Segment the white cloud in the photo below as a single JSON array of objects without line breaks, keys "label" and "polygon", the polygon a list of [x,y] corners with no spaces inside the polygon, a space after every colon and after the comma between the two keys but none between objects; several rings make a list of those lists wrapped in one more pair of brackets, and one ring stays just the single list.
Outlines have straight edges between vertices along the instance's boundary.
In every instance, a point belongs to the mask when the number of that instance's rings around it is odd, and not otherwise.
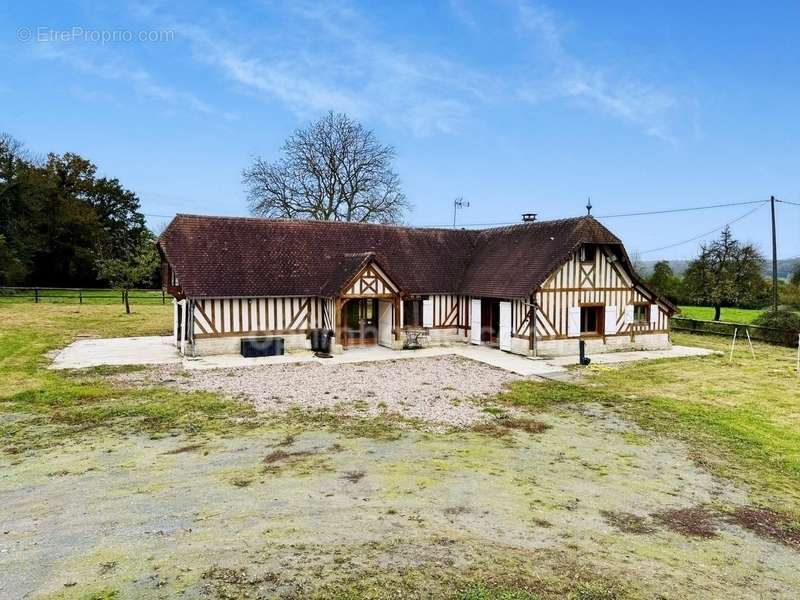
[{"label": "white cloud", "polygon": [[[101,48],[102,54],[95,48],[93,52],[80,49],[67,43],[49,42],[40,42],[34,47],[33,55],[39,59],[56,60],[86,74],[103,79],[120,81],[128,85],[137,93],[163,102],[174,108],[188,109],[207,114],[216,114],[213,109],[194,94],[160,83],[145,69],[112,53],[108,48]],[[89,93],[84,85],[83,93]]]},{"label": "white cloud", "polygon": [[519,20],[523,31],[534,36],[534,41],[540,49],[541,55],[549,66],[549,71],[545,77],[524,84],[521,88],[521,97],[533,103],[557,99],[568,99],[588,108],[597,110],[638,126],[647,134],[672,143],[676,140],[670,133],[667,123],[671,112],[677,105],[675,97],[667,91],[623,75],[615,74],[609,69],[587,64],[569,52],[564,43],[564,27],[555,13],[545,6],[523,2],[518,5]]},{"label": "white cloud", "polygon": [[243,89],[278,100],[303,119],[330,110],[345,112],[357,118],[382,120],[390,125],[409,128],[417,135],[455,131],[468,113],[471,103],[487,101],[492,88],[489,77],[438,56],[410,50],[385,40],[356,10],[346,4],[306,5],[294,4],[290,15],[301,23],[289,40],[280,37],[280,43],[260,45],[230,43],[229,38],[247,39],[247,36],[223,36],[210,29],[187,23],[170,24],[183,39],[190,40],[199,63],[213,66]]}]

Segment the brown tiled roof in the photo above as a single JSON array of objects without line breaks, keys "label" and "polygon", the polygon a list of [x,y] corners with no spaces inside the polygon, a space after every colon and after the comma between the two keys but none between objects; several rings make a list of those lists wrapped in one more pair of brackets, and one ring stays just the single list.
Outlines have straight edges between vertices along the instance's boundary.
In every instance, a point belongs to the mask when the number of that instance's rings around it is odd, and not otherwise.
[{"label": "brown tiled roof", "polygon": [[275,296],[334,295],[353,276],[365,253],[371,252],[380,266],[402,291],[413,294],[457,293],[471,254],[475,232],[462,230],[424,229],[368,224],[321,221],[275,220],[184,215],[177,215],[159,238],[158,243],[187,297]]},{"label": "brown tiled roof", "polygon": [[581,242],[619,245],[621,258],[630,266],[620,240],[593,218],[587,217],[530,223],[482,230],[432,229],[353,223],[177,215],[157,242],[187,297],[286,296],[335,296],[350,279],[372,259],[403,292],[409,294],[459,293],[467,295],[506,298],[528,297]]},{"label": "brown tiled roof", "polygon": [[566,261],[570,253],[582,243],[622,244],[620,240],[593,218],[574,218],[537,222],[483,230],[479,231],[475,243],[475,249],[461,286],[462,293],[466,295],[515,298],[528,296],[537,286],[541,284],[556,267]]}]

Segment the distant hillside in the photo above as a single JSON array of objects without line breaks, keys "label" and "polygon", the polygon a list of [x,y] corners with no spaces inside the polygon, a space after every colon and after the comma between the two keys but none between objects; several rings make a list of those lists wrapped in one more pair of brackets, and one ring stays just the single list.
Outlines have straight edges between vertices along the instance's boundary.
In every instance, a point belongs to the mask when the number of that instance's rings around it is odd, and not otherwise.
[{"label": "distant hillside", "polygon": [[[797,266],[800,265],[800,258],[793,258],[791,259],[783,259],[778,261],[778,278],[788,278]],[[690,261],[688,260],[671,260],[669,262],[675,274],[682,276]],[[654,264],[659,261],[652,260],[650,261],[639,261],[637,264],[641,275],[648,276],[652,271]],[[765,277],[771,277],[772,273],[771,261],[767,260],[765,263],[762,271]]]}]

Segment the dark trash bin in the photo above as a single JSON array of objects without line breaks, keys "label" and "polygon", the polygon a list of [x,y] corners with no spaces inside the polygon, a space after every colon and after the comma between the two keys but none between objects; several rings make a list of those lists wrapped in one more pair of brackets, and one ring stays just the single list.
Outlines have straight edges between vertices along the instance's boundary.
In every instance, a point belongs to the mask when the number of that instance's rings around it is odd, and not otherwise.
[{"label": "dark trash bin", "polygon": [[331,340],[334,333],[328,329],[311,329],[310,335],[312,352],[330,353],[331,347]]}]

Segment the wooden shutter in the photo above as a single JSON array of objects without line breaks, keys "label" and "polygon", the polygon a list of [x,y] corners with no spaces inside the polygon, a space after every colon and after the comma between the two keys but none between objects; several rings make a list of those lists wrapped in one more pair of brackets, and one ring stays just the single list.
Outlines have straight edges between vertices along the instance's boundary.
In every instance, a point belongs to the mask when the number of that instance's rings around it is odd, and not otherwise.
[{"label": "wooden shutter", "polygon": [[422,322],[423,327],[429,328],[434,326],[433,315],[433,300],[429,298],[423,300],[422,306],[423,310],[423,324]]},{"label": "wooden shutter", "polygon": [[512,328],[511,323],[511,302],[499,302],[499,345],[501,350],[511,351]]},{"label": "wooden shutter", "polygon": [[604,325],[604,333],[607,335],[613,335],[617,333],[617,328],[616,324],[617,320],[617,308],[615,304],[610,306],[605,306]]},{"label": "wooden shutter", "polygon": [[656,304],[650,304],[650,321],[651,327],[656,327],[658,323],[659,317],[659,306]]},{"label": "wooden shutter", "polygon": [[471,327],[470,334],[470,340],[472,344],[481,344],[481,299],[471,299],[470,318]]},{"label": "wooden shutter", "polygon": [[624,315],[624,324],[629,325],[633,323],[634,319],[634,306],[629,304],[625,306]]},{"label": "wooden shutter", "polygon": [[568,337],[577,337],[580,335],[581,323],[581,307],[568,307]]}]

